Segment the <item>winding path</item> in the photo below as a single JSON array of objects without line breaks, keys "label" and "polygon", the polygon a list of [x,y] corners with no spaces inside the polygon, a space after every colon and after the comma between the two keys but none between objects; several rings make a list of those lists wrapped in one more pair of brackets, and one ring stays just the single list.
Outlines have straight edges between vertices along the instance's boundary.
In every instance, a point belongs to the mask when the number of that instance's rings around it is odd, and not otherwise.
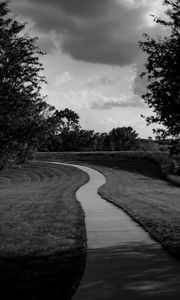
[{"label": "winding path", "polygon": [[[165,252],[160,245],[151,238],[147,232],[146,232],[126,214],[120,209],[114,206],[100,197],[97,193],[98,188],[106,182],[105,177],[97,171],[89,167],[70,164],[88,173],[91,180],[77,191],[77,199],[80,201],[86,216],[86,226],[88,243],[87,258],[85,272],[80,285],[76,293],[72,300],[141,300],[151,299],[156,300],[173,300],[180,299],[180,265]],[[55,161],[54,163],[61,164]]]}]

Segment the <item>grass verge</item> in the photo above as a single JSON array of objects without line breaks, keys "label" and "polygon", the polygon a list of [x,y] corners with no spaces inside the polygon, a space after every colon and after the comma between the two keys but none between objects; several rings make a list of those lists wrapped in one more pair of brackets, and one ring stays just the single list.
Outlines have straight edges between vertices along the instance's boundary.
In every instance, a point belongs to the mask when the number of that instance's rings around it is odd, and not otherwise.
[{"label": "grass verge", "polygon": [[160,163],[163,158],[161,153],[120,152],[118,153],[72,153],[40,154],[41,159],[60,160],[89,165],[103,173],[106,177],[107,183],[100,188],[99,192],[104,198],[120,207],[145,228],[149,232],[151,236],[157,240],[175,257],[180,260],[180,190],[179,188],[164,180],[160,167]]},{"label": "grass verge", "polygon": [[1,299],[12,299],[16,297],[23,300],[30,299],[54,299],[63,300],[70,299],[78,285],[84,269],[86,246],[84,215],[79,202],[75,200],[75,193],[79,186],[88,181],[88,176],[83,172],[75,168],[50,164],[37,163],[33,163],[20,169],[13,167],[0,173],[0,234],[1,238],[0,251],[0,291]]}]

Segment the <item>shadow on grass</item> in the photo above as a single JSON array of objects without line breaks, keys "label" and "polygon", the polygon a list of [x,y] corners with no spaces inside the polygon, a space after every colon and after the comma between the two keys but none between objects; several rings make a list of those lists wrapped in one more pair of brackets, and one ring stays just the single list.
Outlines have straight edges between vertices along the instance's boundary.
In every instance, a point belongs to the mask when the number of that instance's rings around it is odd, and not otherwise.
[{"label": "shadow on grass", "polygon": [[82,153],[84,152],[78,153],[72,153],[68,152],[64,153],[58,152],[60,153],[38,153],[37,157],[41,160],[53,161],[61,161],[75,163],[81,163],[85,162],[86,163],[93,164],[96,166],[100,166],[112,168],[139,174],[154,179],[162,179],[162,175],[160,167],[157,162],[153,161],[150,157],[150,154],[142,152],[141,153],[137,152],[130,152],[96,152]]},{"label": "shadow on grass", "polygon": [[97,166],[101,166],[111,168],[118,170],[122,170],[125,171],[142,175],[152,179],[162,179],[162,175],[160,169],[155,162],[151,161],[149,161],[145,158],[125,157],[117,157],[110,156],[108,157],[87,157],[89,158],[83,157],[77,157],[78,162],[88,162]]},{"label": "shadow on grass", "polygon": [[180,299],[180,264],[168,256],[164,250],[163,252],[159,245],[151,244],[153,245],[130,243],[129,244],[120,246],[101,249],[88,250],[86,270],[83,279],[79,288],[72,300],[90,300],[94,299],[99,300],[101,299],[106,300],[118,299],[129,300],[143,300],[147,299],[160,300],[160,299],[167,300],[171,299],[172,300]]},{"label": "shadow on grass", "polygon": [[26,257],[0,257],[0,297],[4,300],[8,300],[16,298],[20,300],[39,300],[43,299],[62,300],[71,299],[71,298],[78,286],[84,270],[85,258],[85,253],[78,249],[71,252],[64,252],[46,256]]}]

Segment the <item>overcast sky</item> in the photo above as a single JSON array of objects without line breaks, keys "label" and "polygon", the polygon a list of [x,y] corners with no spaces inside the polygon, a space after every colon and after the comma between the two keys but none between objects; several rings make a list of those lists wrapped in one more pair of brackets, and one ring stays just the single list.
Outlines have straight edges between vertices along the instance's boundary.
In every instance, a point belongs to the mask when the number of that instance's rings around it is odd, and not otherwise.
[{"label": "overcast sky", "polygon": [[13,13],[18,15],[21,21],[28,21],[28,29],[31,34],[39,36],[39,47],[48,54],[42,59],[49,85],[43,88],[48,97],[48,102],[54,105],[59,109],[70,108],[79,114],[83,128],[104,132],[118,126],[131,126],[138,131],[141,137],[152,136],[152,129],[146,126],[145,121],[139,116],[143,114],[148,115],[150,111],[143,101],[140,96],[143,92],[143,84],[136,75],[137,70],[141,70],[145,59],[143,54],[138,45],[138,40],[142,40],[143,32],[153,35],[162,34],[162,29],[157,26],[150,15],[154,14],[159,16],[163,14],[162,0],[48,0],[11,0],[10,6]]}]

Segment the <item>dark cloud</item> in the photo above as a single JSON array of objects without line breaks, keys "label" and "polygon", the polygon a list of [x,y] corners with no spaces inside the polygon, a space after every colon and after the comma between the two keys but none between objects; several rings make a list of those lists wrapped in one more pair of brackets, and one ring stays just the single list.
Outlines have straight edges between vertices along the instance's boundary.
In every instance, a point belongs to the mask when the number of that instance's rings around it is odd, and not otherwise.
[{"label": "dark cloud", "polygon": [[14,0],[13,7],[19,13],[32,19],[37,29],[48,35],[53,31],[59,40],[63,51],[69,54],[75,59],[90,62],[124,66],[135,62],[140,52],[137,42],[141,37],[142,33],[142,28],[146,28],[145,21],[145,16],[149,10],[148,2],[143,1],[143,6],[141,1],[134,1],[135,4],[131,6],[124,0],[57,0]]},{"label": "dark cloud", "polygon": [[62,10],[63,10],[69,14],[74,16],[85,17],[95,17],[100,15],[104,15],[106,12],[106,8],[111,5],[110,4],[111,0],[89,0],[58,0],[28,0],[31,2],[35,4],[40,3],[43,5],[52,6],[57,9],[58,8]]}]

